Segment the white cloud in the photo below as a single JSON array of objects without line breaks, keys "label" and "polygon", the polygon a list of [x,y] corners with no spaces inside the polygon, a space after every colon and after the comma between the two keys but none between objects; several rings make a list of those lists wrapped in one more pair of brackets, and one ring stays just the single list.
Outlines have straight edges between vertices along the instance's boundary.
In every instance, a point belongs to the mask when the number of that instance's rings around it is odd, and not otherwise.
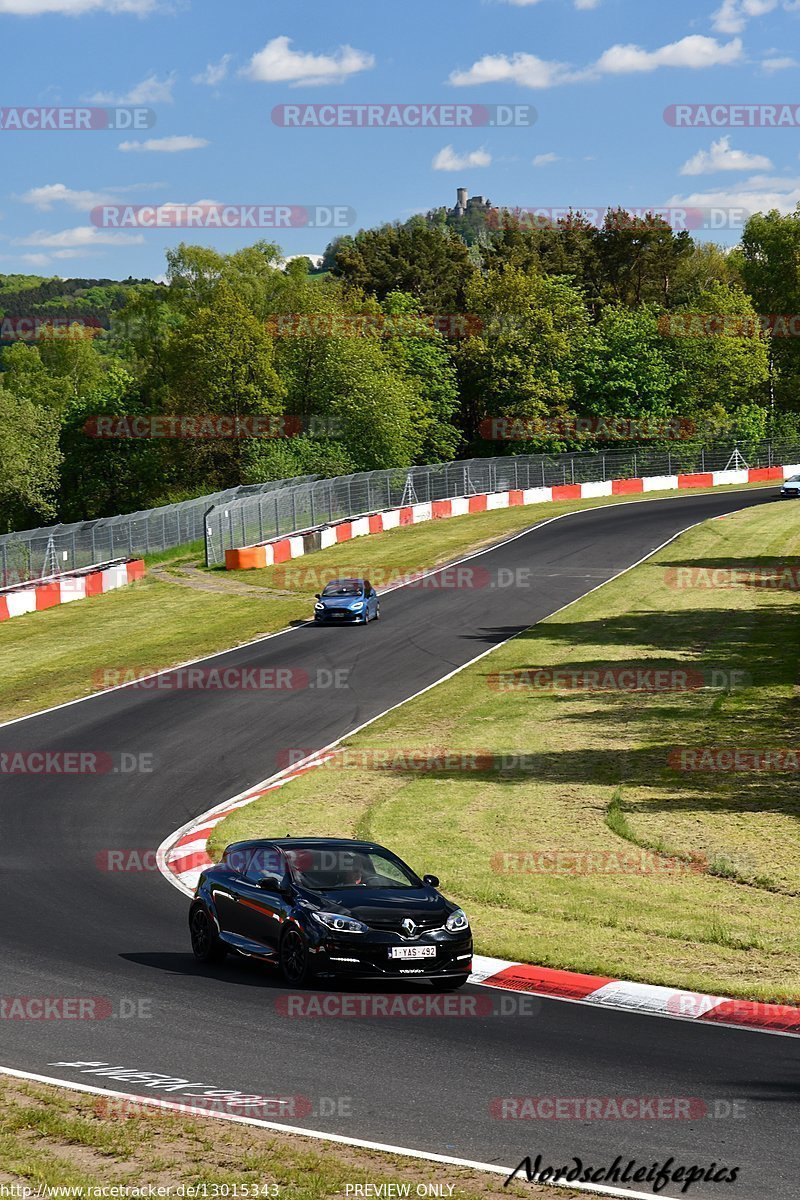
[{"label": "white cloud", "polygon": [[438,152],[432,161],[432,169],[443,171],[459,171],[471,168],[487,167],[492,163],[492,156],[482,148],[462,155],[457,154],[452,145],[448,145]]},{"label": "white cloud", "polygon": [[650,52],[632,44],[613,46],[602,55],[595,65],[595,70],[605,74],[623,74],[649,72],[662,67],[700,69],[721,65],[729,65],[740,60],[742,56],[742,44],[739,38],[724,44],[719,43],[716,39],[698,35],[692,35]]},{"label": "white cloud", "polygon": [[[769,14],[778,8],[780,0],[722,0],[721,6],[712,14],[712,26],[718,33],[733,34],[742,32],[750,20]],[[795,12],[800,11],[798,0],[783,0],[782,7],[785,12]]]},{"label": "white cloud", "polygon": [[561,157],[553,152],[536,155],[532,161],[532,165],[535,167],[545,167],[561,161]]},{"label": "white cloud", "polygon": [[532,54],[519,52],[509,56],[501,54],[484,56],[466,70],[452,72],[448,81],[455,86],[466,86],[506,82],[514,82],[524,87],[543,89],[562,83],[577,81],[578,75],[567,64],[543,60]]},{"label": "white cloud", "polygon": [[202,148],[210,144],[207,140],[188,135],[174,135],[161,138],[147,139],[143,141],[124,141],[119,144],[119,150],[125,152],[150,152],[177,153]]},{"label": "white cloud", "polygon": [[62,203],[78,210],[87,210],[104,203],[110,203],[114,197],[106,192],[70,189],[60,182],[31,189],[19,197],[21,202],[33,205],[38,211],[51,211],[57,203]]},{"label": "white cloud", "polygon": [[604,75],[618,75],[650,72],[663,67],[691,69],[698,69],[738,62],[742,56],[742,43],[738,38],[723,45],[713,38],[691,35],[653,51],[647,51],[633,44],[612,46],[593,64],[579,71],[565,63],[540,59],[534,55],[522,52],[511,55],[486,55],[466,70],[453,70],[448,81],[455,86],[463,86],[505,82],[513,82],[525,87],[538,89],[595,79]]},{"label": "white cloud", "polygon": [[131,87],[128,92],[120,95],[107,92],[99,92],[90,97],[91,101],[98,104],[113,105],[143,105],[159,103],[173,103],[172,93],[175,83],[174,74],[160,80],[154,73]]},{"label": "white cloud", "polygon": [[105,11],[111,13],[131,13],[137,15],[144,15],[155,10],[157,6],[156,0],[0,0],[0,14],[24,16],[53,15],[79,16],[89,12]]},{"label": "white cloud", "polygon": [[779,177],[764,175],[755,175],[731,188],[722,188],[701,192],[696,192],[685,196],[675,195],[667,202],[670,207],[676,206],[706,208],[738,208],[750,213],[775,209],[784,214],[792,213],[800,200],[800,177]]},{"label": "white cloud", "polygon": [[145,239],[142,234],[131,234],[108,231],[92,226],[80,226],[54,233],[41,230],[22,238],[14,239],[14,244],[19,245],[42,247],[58,251],[89,247],[97,245],[136,245],[144,243]]},{"label": "white cloud", "polygon": [[721,6],[713,13],[712,20],[713,28],[718,32],[725,34],[733,34],[742,32],[751,18],[758,17],[774,10],[777,6],[779,0],[722,0]]},{"label": "white cloud", "polygon": [[764,71],[771,74],[783,70],[795,68],[800,65],[794,58],[787,56],[776,55],[765,57],[762,61],[761,66]]},{"label": "white cloud", "polygon": [[263,49],[252,56],[250,63],[238,73],[254,82],[288,83],[292,86],[306,85],[311,86],[340,82],[351,75],[372,68],[375,62],[373,55],[344,44],[332,55],[316,55],[312,53],[296,51],[291,48],[291,39],[285,36],[278,36],[266,44]]},{"label": "white cloud", "polygon": [[691,176],[716,173],[722,171],[760,171],[773,169],[773,162],[766,156],[747,153],[743,151],[732,149],[730,145],[731,136],[725,136],[712,143],[710,150],[700,150],[681,167],[680,175]]},{"label": "white cloud", "polygon": [[216,63],[209,63],[203,71],[197,74],[192,77],[192,82],[196,84],[201,84],[209,86],[216,86],[220,83],[227,77],[229,65],[233,58],[233,54],[226,54]]}]

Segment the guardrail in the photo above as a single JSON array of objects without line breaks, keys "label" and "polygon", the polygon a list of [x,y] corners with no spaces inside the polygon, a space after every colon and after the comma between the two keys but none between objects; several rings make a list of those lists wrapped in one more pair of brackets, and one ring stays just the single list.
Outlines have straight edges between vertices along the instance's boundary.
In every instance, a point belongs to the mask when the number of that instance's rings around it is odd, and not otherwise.
[{"label": "guardrail", "polygon": [[731,466],[770,467],[785,462],[800,461],[800,446],[789,443],[765,442],[744,448],[739,442],[702,448],[678,441],[665,450],[647,446],[558,455],[513,455],[359,473],[330,479],[310,475],[233,488],[173,504],[129,514],[0,535],[0,588],[89,566],[102,561],[161,552],[205,540],[207,564],[222,563],[226,551],[296,533],[318,525],[404,505],[507,490],[726,469]]},{"label": "guardrail", "polygon": [[643,447],[578,454],[508,456],[361,473],[328,480],[317,479],[269,493],[237,499],[208,507],[205,525],[206,565],[223,563],[226,551],[255,545],[344,520],[386,510],[472,495],[639,478],[701,473],[745,468],[770,468],[785,462],[800,462],[800,446],[767,442],[741,450],[738,443],[709,448],[679,444],[663,450]]}]

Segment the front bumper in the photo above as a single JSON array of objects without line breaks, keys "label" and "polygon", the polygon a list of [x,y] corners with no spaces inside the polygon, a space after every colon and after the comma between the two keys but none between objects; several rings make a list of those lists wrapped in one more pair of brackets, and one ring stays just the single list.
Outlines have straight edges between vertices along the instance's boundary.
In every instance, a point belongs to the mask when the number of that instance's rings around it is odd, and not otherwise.
[{"label": "front bumper", "polygon": [[800,490],[792,488],[794,489],[781,489],[780,498],[785,499],[797,499],[800,494]]},{"label": "front bumper", "polygon": [[[471,971],[473,947],[471,933],[466,936],[450,935],[443,936],[439,933],[410,942],[387,935],[368,935],[359,942],[355,939],[327,939],[309,947],[314,974],[323,978],[374,980],[425,980],[467,978]],[[435,956],[413,959],[396,959],[391,957],[390,950],[394,946],[435,947]]]},{"label": "front bumper", "polygon": [[355,611],[348,609],[327,609],[322,612],[315,611],[314,616],[315,622],[337,624],[356,623],[364,618],[366,614],[366,609]]}]

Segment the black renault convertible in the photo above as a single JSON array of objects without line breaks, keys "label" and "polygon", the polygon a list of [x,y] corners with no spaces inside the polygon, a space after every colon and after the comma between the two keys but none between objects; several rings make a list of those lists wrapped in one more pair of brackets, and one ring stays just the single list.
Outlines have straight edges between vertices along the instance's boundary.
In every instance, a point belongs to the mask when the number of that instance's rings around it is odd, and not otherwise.
[{"label": "black renault convertible", "polygon": [[466,914],[438,892],[439,879],[432,875],[419,876],[394,853],[374,843],[341,839],[287,838],[234,843],[225,850],[222,861],[202,872],[188,916],[193,955],[201,962],[221,961],[229,951],[279,965],[286,983],[296,986],[316,980],[428,980],[437,991],[451,991],[465,984],[471,971],[472,935]]}]

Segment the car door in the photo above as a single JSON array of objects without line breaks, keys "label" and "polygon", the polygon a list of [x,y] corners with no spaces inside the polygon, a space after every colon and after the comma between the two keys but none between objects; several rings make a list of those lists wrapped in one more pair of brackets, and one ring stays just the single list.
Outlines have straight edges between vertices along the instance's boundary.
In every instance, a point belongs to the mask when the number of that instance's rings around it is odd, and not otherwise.
[{"label": "car door", "polygon": [[237,907],[241,934],[264,947],[265,952],[277,953],[283,923],[290,909],[290,903],[280,890],[288,878],[287,864],[281,851],[274,847],[259,847],[252,851],[243,877],[239,882]]},{"label": "car door", "polygon": [[374,617],[377,609],[377,593],[368,580],[364,580],[364,591],[368,617]]},{"label": "car door", "polygon": [[210,886],[211,895],[221,932],[240,934],[239,888],[249,854],[239,851],[235,851],[226,856],[221,869],[215,871]]}]

